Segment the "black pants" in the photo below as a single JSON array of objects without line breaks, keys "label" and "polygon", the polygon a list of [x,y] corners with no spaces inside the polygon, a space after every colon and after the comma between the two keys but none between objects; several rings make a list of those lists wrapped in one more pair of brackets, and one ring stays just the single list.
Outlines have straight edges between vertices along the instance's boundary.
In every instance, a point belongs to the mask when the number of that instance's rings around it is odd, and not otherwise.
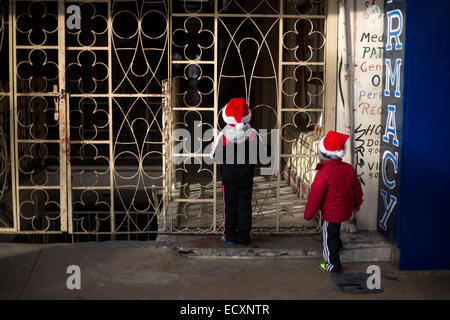
[{"label": "black pants", "polygon": [[339,251],[342,247],[342,243],[340,237],[340,233],[341,223],[331,223],[324,220],[322,227],[323,256],[327,271],[339,271],[341,268],[341,264],[339,255]]},{"label": "black pants", "polygon": [[246,245],[250,242],[251,238],[250,234],[252,225],[252,200],[253,178],[249,181],[244,183],[236,184],[231,183],[222,185],[222,189],[224,209],[224,233],[226,241],[231,241]]}]

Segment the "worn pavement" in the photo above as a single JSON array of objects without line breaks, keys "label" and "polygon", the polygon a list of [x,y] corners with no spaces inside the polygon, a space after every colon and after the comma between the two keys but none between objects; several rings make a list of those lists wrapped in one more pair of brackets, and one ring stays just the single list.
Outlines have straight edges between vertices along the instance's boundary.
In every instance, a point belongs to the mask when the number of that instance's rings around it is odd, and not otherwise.
[{"label": "worn pavement", "polygon": [[[44,245],[32,244],[0,243],[0,299],[200,299],[290,299],[450,299],[450,271],[399,271],[397,267],[389,262],[363,263],[344,263],[344,272],[366,272],[368,265],[377,264],[381,269],[381,282],[384,292],[375,294],[345,294],[338,289],[328,274],[317,269],[321,258],[287,258],[265,257],[261,258],[199,257],[194,258],[181,255],[170,243],[155,245],[156,242],[120,241],[112,241],[100,243],[49,244]],[[81,290],[68,290],[66,284],[68,275],[67,268],[71,265],[79,265],[81,272]],[[222,246],[217,237],[211,237],[211,241],[216,241],[218,247]]]}]

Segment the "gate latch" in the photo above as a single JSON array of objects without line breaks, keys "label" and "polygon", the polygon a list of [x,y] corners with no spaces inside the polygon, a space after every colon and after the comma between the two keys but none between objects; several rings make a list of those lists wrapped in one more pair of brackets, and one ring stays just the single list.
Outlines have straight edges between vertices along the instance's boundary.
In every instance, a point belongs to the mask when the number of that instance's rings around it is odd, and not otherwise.
[{"label": "gate latch", "polygon": [[65,91],[64,89],[61,89],[58,94],[57,87],[55,84],[54,89],[54,93],[58,95],[54,99],[55,106],[54,119],[55,121],[59,121],[59,116],[61,106],[62,107],[64,107]]}]

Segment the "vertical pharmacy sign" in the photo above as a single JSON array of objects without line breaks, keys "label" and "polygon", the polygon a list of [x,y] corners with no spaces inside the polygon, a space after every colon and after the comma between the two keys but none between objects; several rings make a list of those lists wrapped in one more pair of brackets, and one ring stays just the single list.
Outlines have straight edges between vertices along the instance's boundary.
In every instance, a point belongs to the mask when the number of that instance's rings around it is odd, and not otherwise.
[{"label": "vertical pharmacy sign", "polygon": [[396,219],[399,201],[399,195],[400,155],[403,99],[403,77],[405,38],[405,4],[406,0],[386,0],[385,7],[385,23],[384,27],[386,38],[384,57],[383,80],[383,90],[381,124],[382,128],[380,146],[380,168],[381,172],[379,182],[378,209],[378,230],[393,244],[396,238]]}]

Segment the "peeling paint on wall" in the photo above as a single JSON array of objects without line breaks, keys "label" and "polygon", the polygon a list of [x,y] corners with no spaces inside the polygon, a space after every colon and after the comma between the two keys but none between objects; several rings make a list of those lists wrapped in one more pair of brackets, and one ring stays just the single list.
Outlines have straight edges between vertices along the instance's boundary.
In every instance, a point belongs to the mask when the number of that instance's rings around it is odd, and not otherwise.
[{"label": "peeling paint on wall", "polygon": [[[364,202],[357,216],[359,229],[368,230],[375,230],[377,225],[378,180],[379,176],[379,149],[381,130],[381,114],[383,63],[385,37],[383,33],[384,13],[384,2],[380,0],[355,0],[346,2],[345,10],[351,10],[352,62],[346,64],[345,27],[341,19],[339,31],[339,53],[338,62],[339,72],[337,107],[337,130],[348,133],[352,130],[353,144],[353,160],[349,152],[344,160],[348,162],[353,162],[362,186],[364,195]],[[353,115],[354,123],[352,127],[348,122],[349,95],[345,93],[347,85],[353,85]],[[353,79],[349,79],[349,68],[353,68]]]}]

